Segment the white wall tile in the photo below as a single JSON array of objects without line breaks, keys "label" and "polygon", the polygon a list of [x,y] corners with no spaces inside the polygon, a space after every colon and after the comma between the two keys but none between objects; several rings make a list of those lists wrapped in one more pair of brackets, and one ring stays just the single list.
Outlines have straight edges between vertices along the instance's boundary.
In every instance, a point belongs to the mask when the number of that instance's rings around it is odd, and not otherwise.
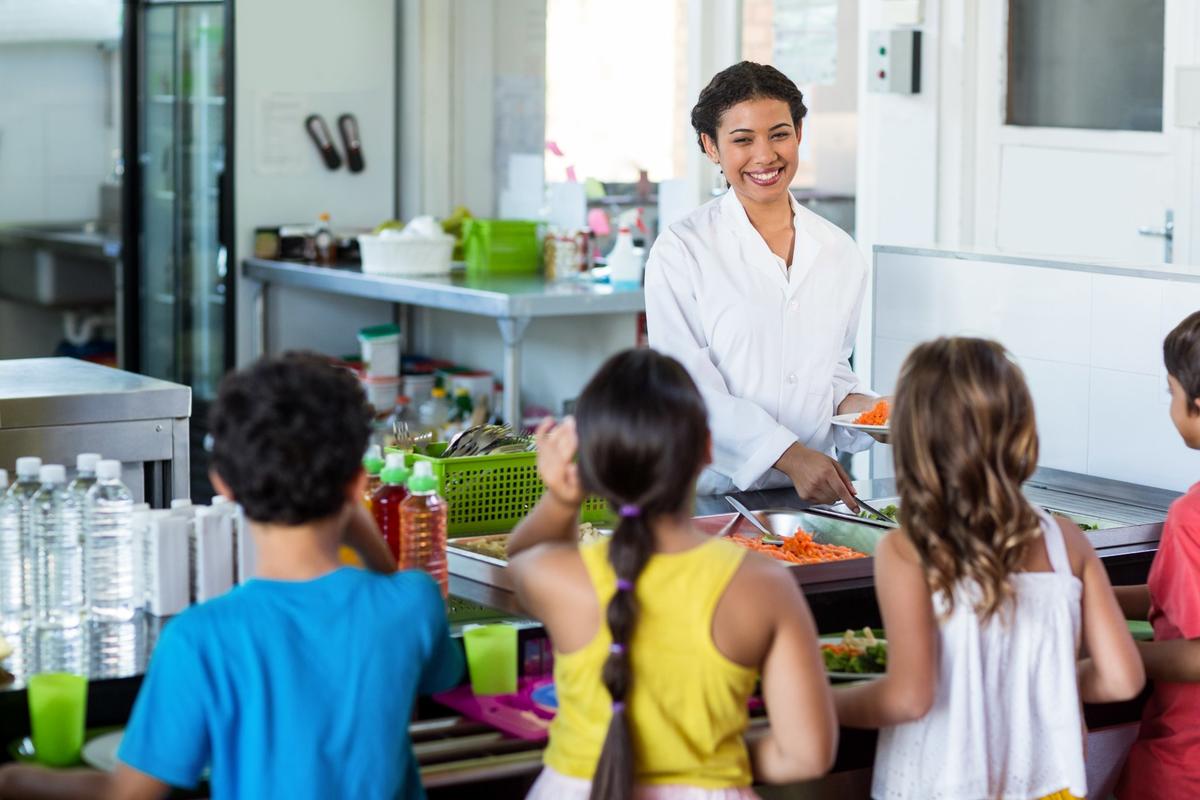
[{"label": "white wall tile", "polygon": [[1091,332],[1093,345],[1091,364],[1096,367],[1155,376],[1161,370],[1161,350],[1162,336],[1159,331],[1164,282],[1141,278],[1107,275],[1093,275],[1092,280],[1093,287]]},{"label": "white wall tile", "polygon": [[1089,456],[1087,473],[1099,476],[1182,491],[1200,479],[1200,452],[1188,450],[1169,419],[1169,396],[1164,382],[1161,378],[1093,368],[1091,376]]},{"label": "white wall tile", "polygon": [[1031,359],[1018,359],[1033,398],[1039,433],[1039,465],[1074,472],[1086,472],[1088,467],[1089,421],[1086,399],[1089,395],[1090,379],[1089,370],[1086,366]]}]

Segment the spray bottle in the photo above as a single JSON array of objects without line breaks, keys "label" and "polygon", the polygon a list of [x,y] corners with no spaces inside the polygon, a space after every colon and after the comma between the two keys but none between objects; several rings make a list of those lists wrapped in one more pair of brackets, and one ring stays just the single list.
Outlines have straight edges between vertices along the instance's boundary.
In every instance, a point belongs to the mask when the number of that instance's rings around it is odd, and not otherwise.
[{"label": "spray bottle", "polygon": [[644,236],[646,229],[642,217],[642,208],[636,208],[622,213],[618,219],[618,233],[616,242],[606,259],[610,272],[610,281],[614,287],[628,289],[641,287],[644,264],[644,251],[634,245],[632,231],[635,226]]}]

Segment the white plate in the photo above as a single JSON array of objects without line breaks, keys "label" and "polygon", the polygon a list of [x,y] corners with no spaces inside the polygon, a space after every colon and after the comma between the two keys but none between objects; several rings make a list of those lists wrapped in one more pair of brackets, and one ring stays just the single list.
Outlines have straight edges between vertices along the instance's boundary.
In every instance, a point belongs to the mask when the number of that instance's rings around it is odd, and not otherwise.
[{"label": "white plate", "polygon": [[[885,673],[857,673],[834,671],[826,671],[827,676],[841,680],[874,680],[882,677]],[[828,635],[819,637],[819,644],[841,644],[844,640],[844,634],[837,634],[835,635]],[[877,642],[886,645],[887,639],[878,638]]]},{"label": "white plate", "polygon": [[82,760],[88,765],[100,770],[111,773],[116,771],[118,764],[117,754],[123,734],[123,730],[118,730],[96,737],[85,743],[82,749]]},{"label": "white plate", "polygon": [[837,415],[832,418],[832,424],[836,426],[852,429],[868,433],[888,433],[889,429],[888,425],[874,425],[860,424],[853,422],[862,414],[858,413]]}]

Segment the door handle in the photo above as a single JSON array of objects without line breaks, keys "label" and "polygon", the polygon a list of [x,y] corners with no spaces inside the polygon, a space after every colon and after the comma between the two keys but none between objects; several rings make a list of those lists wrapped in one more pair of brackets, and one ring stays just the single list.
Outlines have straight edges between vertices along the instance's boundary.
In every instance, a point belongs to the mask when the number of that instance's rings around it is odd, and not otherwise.
[{"label": "door handle", "polygon": [[1162,228],[1155,228],[1147,226],[1140,226],[1138,229],[1138,235],[1145,236],[1160,237],[1164,239],[1164,262],[1172,264],[1173,256],[1174,222],[1172,209],[1167,209],[1165,213],[1165,221]]}]

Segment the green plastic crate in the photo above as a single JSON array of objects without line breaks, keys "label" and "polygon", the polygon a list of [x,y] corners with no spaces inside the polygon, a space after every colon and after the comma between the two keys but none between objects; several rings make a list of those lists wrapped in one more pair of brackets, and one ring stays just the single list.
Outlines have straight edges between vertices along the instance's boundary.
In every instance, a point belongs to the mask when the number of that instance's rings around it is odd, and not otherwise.
[{"label": "green plastic crate", "polygon": [[[409,465],[418,460],[429,461],[438,483],[438,494],[445,498],[449,506],[448,536],[452,537],[507,532],[517,525],[529,512],[545,492],[545,487],[538,473],[535,452],[446,458],[410,454],[407,460]],[[581,514],[582,522],[601,523],[612,521],[610,509],[603,499],[591,497],[584,502]],[[435,454],[443,451],[447,445],[443,442],[428,446],[427,450]]]},{"label": "green plastic crate", "polygon": [[464,253],[468,274],[473,276],[492,275],[518,275],[535,274],[540,270],[541,249],[538,231],[538,223],[525,221],[482,219],[465,220],[463,235]]}]

